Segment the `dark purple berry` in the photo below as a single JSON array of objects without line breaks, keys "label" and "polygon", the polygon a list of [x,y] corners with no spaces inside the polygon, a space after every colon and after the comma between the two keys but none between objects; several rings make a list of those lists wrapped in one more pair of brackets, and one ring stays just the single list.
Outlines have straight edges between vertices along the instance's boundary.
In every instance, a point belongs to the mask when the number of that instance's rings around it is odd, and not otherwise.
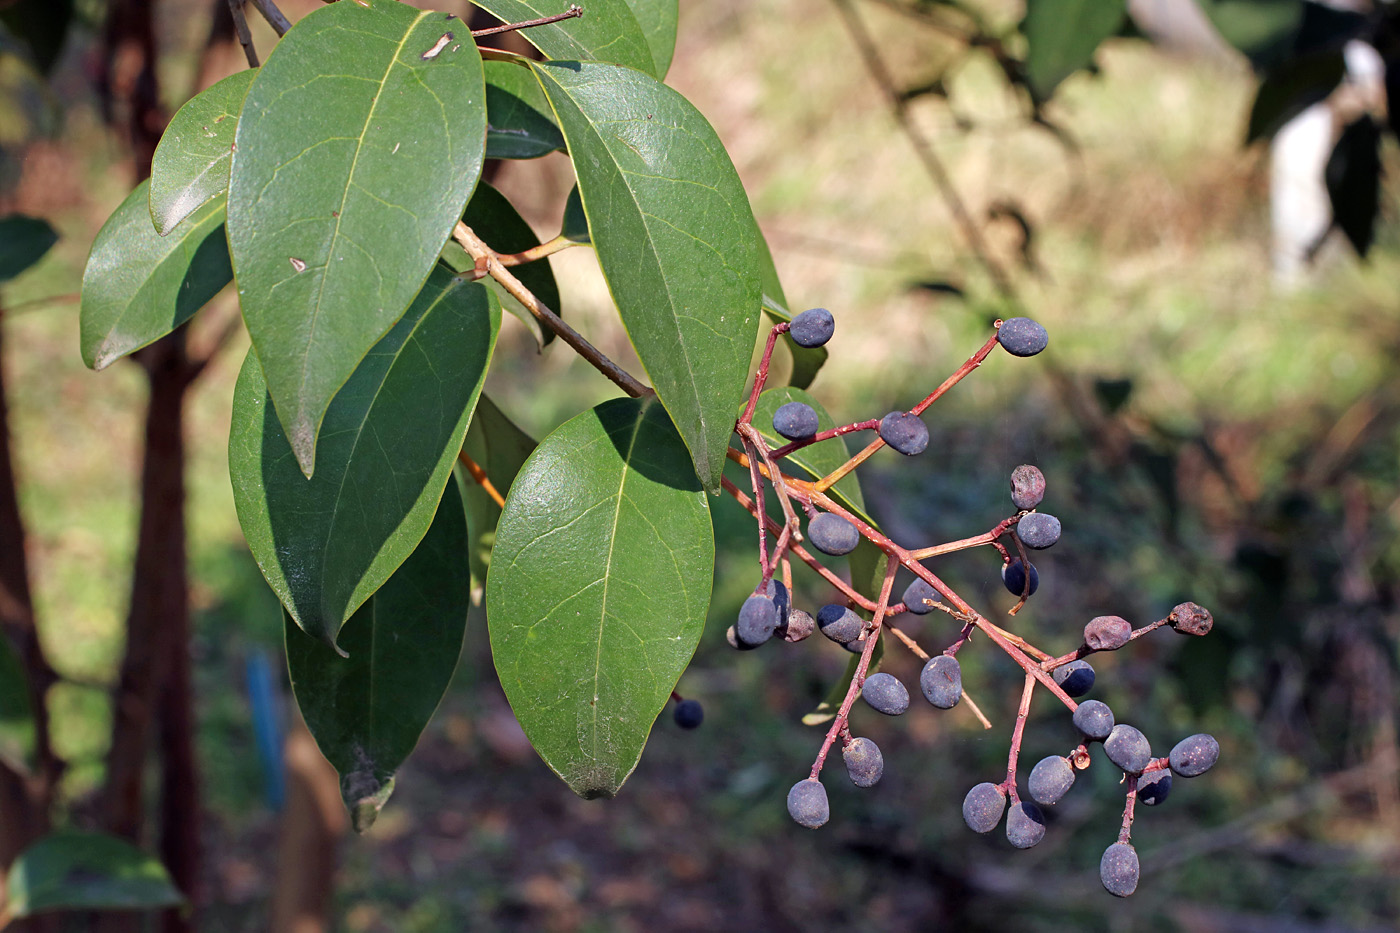
[{"label": "dark purple berry", "polygon": [[823,308],[814,308],[802,312],[794,317],[790,326],[790,334],[794,342],[803,347],[810,348],[819,347],[828,342],[834,332],[834,319],[830,312]]},{"label": "dark purple berry", "polygon": [[1000,786],[987,782],[977,785],[969,791],[963,802],[962,811],[965,822],[974,832],[987,833],[994,829],[999,823],[1005,807],[1006,797]]},{"label": "dark purple berry", "polygon": [[788,812],[797,823],[807,828],[816,829],[828,822],[830,814],[828,798],[824,787],[819,781],[808,779],[796,783],[790,790],[787,797]]},{"label": "dark purple berry", "polygon": [[1147,805],[1154,806],[1165,802],[1170,792],[1172,785],[1172,772],[1165,769],[1149,772],[1140,776],[1137,787],[1137,799]]},{"label": "dark purple berry", "polygon": [[1186,602],[1175,607],[1171,612],[1168,618],[1170,626],[1181,634],[1200,636],[1207,635],[1213,626],[1213,619],[1211,613],[1199,605],[1192,602]]},{"label": "dark purple berry", "polygon": [[845,746],[842,753],[851,780],[857,787],[868,788],[878,783],[883,774],[884,762],[882,753],[876,744],[871,739],[858,737]]},{"label": "dark purple berry", "polygon": [[700,726],[703,721],[704,715],[703,706],[699,701],[692,699],[685,699],[677,704],[673,713],[674,720],[678,726],[684,729],[692,730]]},{"label": "dark purple berry", "polygon": [[1008,812],[1006,830],[1007,837],[1013,846],[1020,849],[1027,849],[1033,847],[1043,839],[1046,829],[1042,812],[1034,803],[1020,801],[1012,806]]},{"label": "dark purple berry", "polygon": [[1115,725],[1114,716],[1111,710],[1105,703],[1095,700],[1090,700],[1080,704],[1073,714],[1073,725],[1089,740],[1102,741],[1110,735]]},{"label": "dark purple berry", "polygon": [[803,610],[790,610],[786,625],[778,627],[777,634],[789,643],[795,643],[804,640],[816,630],[816,622],[812,615]]},{"label": "dark purple berry", "polygon": [[1067,759],[1060,756],[1049,756],[1038,762],[1032,770],[1028,783],[1030,794],[1037,803],[1048,806],[1056,804],[1073,785],[1075,780],[1075,772]]},{"label": "dark purple berry", "polygon": [[767,585],[765,592],[773,601],[778,614],[777,631],[781,631],[787,623],[790,610],[790,594],[785,584],[776,578],[772,578]]},{"label": "dark purple berry", "polygon": [[1218,760],[1220,749],[1218,742],[1212,735],[1202,733],[1191,736],[1178,743],[1169,753],[1169,763],[1172,771],[1186,778],[1198,776],[1209,770]]},{"label": "dark purple berry", "polygon": [[1152,760],[1150,745],[1143,733],[1134,727],[1121,723],[1114,726],[1109,735],[1104,741],[1104,748],[1107,755],[1112,762],[1128,774],[1139,774]]},{"label": "dark purple berry", "polygon": [[1023,510],[1033,509],[1042,501],[1046,488],[1046,479],[1037,467],[1028,464],[1019,466],[1011,473],[1011,497],[1016,508]]},{"label": "dark purple berry", "polygon": [[997,340],[1010,354],[1020,357],[1029,357],[1037,354],[1046,348],[1048,341],[1048,335],[1044,327],[1029,318],[1015,317],[1004,321],[997,334]]},{"label": "dark purple berry", "polygon": [[855,549],[860,539],[860,534],[854,524],[842,517],[832,513],[821,513],[810,521],[808,527],[808,538],[817,549],[829,555],[838,556],[847,554]]},{"label": "dark purple berry", "polygon": [[849,608],[836,604],[829,604],[820,608],[816,616],[816,624],[824,635],[837,643],[845,645],[859,638],[864,626],[864,621]]},{"label": "dark purple berry", "polygon": [[1095,681],[1095,673],[1093,667],[1086,661],[1079,659],[1052,670],[1052,675],[1054,679],[1070,697],[1075,698],[1085,695],[1092,689]]},{"label": "dark purple berry", "polygon": [[780,435],[790,440],[804,440],[812,437],[819,431],[818,416],[813,407],[801,402],[789,402],[778,408],[773,417],[773,428]]},{"label": "dark purple berry", "polygon": [[857,655],[862,655],[867,645],[867,638],[863,635],[858,638],[842,645],[842,647],[850,653]]},{"label": "dark purple berry", "polygon": [[906,589],[903,596],[903,601],[908,611],[918,615],[926,614],[933,611],[934,604],[941,601],[938,592],[921,578],[916,578]]},{"label": "dark purple berry", "polygon": [[909,706],[909,694],[904,685],[892,675],[884,672],[871,675],[865,680],[862,689],[862,697],[871,707],[884,714],[894,716],[903,714]]},{"label": "dark purple berry", "polygon": [[962,695],[962,687],[960,665],[955,658],[945,655],[939,655],[929,659],[920,674],[920,685],[922,693],[931,704],[940,709],[949,709],[957,705]]},{"label": "dark purple berry", "polygon": [[[1001,573],[1004,584],[1012,595],[1021,596],[1026,584],[1026,574],[1020,559],[1016,558],[1003,566]],[[1033,595],[1038,588],[1038,573],[1034,565],[1029,565],[1030,586],[1028,595]]]},{"label": "dark purple berry", "polygon": [[748,647],[755,647],[762,644],[772,637],[778,623],[778,610],[774,599],[764,595],[753,595],[746,600],[741,608],[735,627],[737,642]]},{"label": "dark purple berry", "polygon": [[1025,545],[1034,549],[1043,549],[1051,547],[1059,540],[1061,533],[1061,524],[1058,518],[1045,513],[1033,512],[1022,517],[1016,527],[1017,534]]},{"label": "dark purple berry", "polygon": [[884,416],[879,424],[879,436],[891,447],[902,454],[912,456],[922,453],[927,448],[929,441],[929,431],[920,416],[911,413],[895,411]]},{"label": "dark purple berry", "polygon": [[1138,857],[1132,845],[1127,843],[1115,843],[1106,849],[1101,859],[1100,868],[1100,875],[1104,888],[1117,897],[1127,897],[1134,893],[1138,883],[1140,870]]},{"label": "dark purple berry", "polygon": [[1116,650],[1129,642],[1132,632],[1131,624],[1119,616],[1101,616],[1093,619],[1084,627],[1084,644],[1095,650]]}]

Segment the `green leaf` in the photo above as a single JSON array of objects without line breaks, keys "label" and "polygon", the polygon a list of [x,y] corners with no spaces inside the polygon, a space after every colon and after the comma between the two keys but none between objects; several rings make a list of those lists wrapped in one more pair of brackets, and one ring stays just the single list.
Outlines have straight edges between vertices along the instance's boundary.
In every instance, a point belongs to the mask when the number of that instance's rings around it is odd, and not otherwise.
[{"label": "green leaf", "polygon": [[174,331],[233,279],[224,232],[225,198],[218,197],[199,208],[165,238],[155,233],[148,210],[149,179],[137,186],[107,221],[96,236],[84,273],[80,309],[80,332],[83,360],[96,371]]},{"label": "green leaf", "polygon": [[[812,711],[804,715],[801,720],[802,724],[810,726],[822,725],[834,719],[847,694],[852,679],[857,671],[860,655],[852,653],[843,676],[833,684],[825,696]],[[873,650],[871,662],[867,670],[867,676],[878,672],[883,655],[883,634]]]},{"label": "green leaf", "polygon": [[58,240],[58,235],[45,220],[18,214],[11,214],[0,219],[0,283],[13,279],[38,262]]},{"label": "green leaf", "polygon": [[[765,238],[760,235],[760,269],[762,280],[763,297],[762,301],[765,314],[775,323],[790,322],[792,318],[771,253]],[[828,352],[825,347],[805,348],[796,344],[786,333],[781,340],[791,360],[791,371],[788,383],[800,389],[808,389],[828,357]]]},{"label": "green leaf", "polygon": [[[839,426],[815,397],[793,385],[767,389],[761,394],[751,423],[774,448],[790,443],[773,429],[772,420],[778,408],[790,402],[806,403],[817,412],[819,430],[829,430]],[[847,445],[847,436],[829,439],[798,449],[780,461],[783,471],[798,478],[820,479],[845,463],[850,455]],[[866,512],[858,475],[853,470],[827,491],[844,506],[872,527],[876,525]],[[791,466],[801,468],[794,471]]]},{"label": "green leaf", "polygon": [[34,749],[35,727],[30,699],[29,682],[23,663],[7,637],[0,633],[0,762],[5,762],[21,773],[30,766]]},{"label": "green leaf", "polygon": [[[463,451],[484,470],[494,489],[502,496],[507,495],[518,472],[538,444],[512,421],[484,394],[480,400],[463,445]],[[473,587],[484,587],[493,549],[501,509],[476,480],[466,476],[463,482],[463,496],[466,506],[471,544],[470,553]]]},{"label": "green leaf", "polygon": [[483,160],[486,119],[482,65],[476,47],[461,21],[442,13],[418,10],[393,0],[359,0],[313,9],[277,44],[251,84],[238,125],[230,178],[228,235],[245,319],[278,414],[304,474],[313,473],[317,438],[328,405],[362,359],[402,316],[426,279],[478,180]]},{"label": "green leaf", "polygon": [[659,396],[688,447],[705,488],[717,493],[733,423],[734,406],[742,396],[755,339],[761,300],[759,232],[741,182],[716,134],[698,111],[678,93],[638,71],[603,64],[565,62],[534,66],[568,143],[598,261],[632,343]]},{"label": "green leaf", "polygon": [[477,401],[499,328],[500,310],[489,291],[437,269],[405,316],[365,359],[327,411],[320,468],[310,481],[301,474],[270,403],[257,359],[250,352],[236,386],[230,441],[230,467],[239,519],[256,561],[275,593],[303,630],[333,646],[342,624],[406,559],[429,528]]},{"label": "green leaf", "polygon": [[679,0],[626,0],[645,36],[654,66],[652,73],[659,79],[664,79],[672,61],[676,42],[679,11]]},{"label": "green leaf", "polygon": [[1256,67],[1266,67],[1284,59],[1292,54],[1307,4],[1304,0],[1196,0],[1226,42],[1248,57]]},{"label": "green leaf", "polygon": [[1327,98],[1345,76],[1345,66],[1342,53],[1336,50],[1328,50],[1288,59],[1267,74],[1261,82],[1251,108],[1245,145],[1260,139],[1271,139],[1282,127],[1308,107]]},{"label": "green leaf", "polygon": [[[602,61],[630,67],[655,75],[655,67],[647,38],[627,0],[587,0],[585,15],[523,30],[518,33],[550,59]],[[506,23],[521,22],[557,14],[564,11],[568,4],[559,0],[472,0],[475,4]]]},{"label": "green leaf", "polygon": [[365,832],[387,800],[397,770],[412,751],[447,688],[458,663],[470,600],[467,528],[457,482],[448,482],[431,527],[411,555],[345,624],[340,637],[348,658],[300,630],[288,617],[284,626],[289,670],[294,694],[303,716],[322,753],[341,775],[341,791],[359,832]]},{"label": "green leaf", "polygon": [[690,467],[686,449],[662,407],[653,400],[616,399],[575,417],[543,440],[515,480],[499,523],[485,595],[493,656],[502,687],[530,741],[542,758],[575,792],[586,798],[614,795],[637,764],[652,724],[693,654],[704,625],[712,585],[714,544],[707,500]]},{"label": "green leaf", "polygon": [[[539,245],[539,240],[531,227],[501,193],[483,181],[478,186],[463,215],[462,221],[498,253],[516,253]],[[561,302],[557,285],[548,257],[510,268],[512,272],[537,298],[558,314]],[[493,279],[489,281],[504,306],[531,329],[540,345],[546,345],[554,339],[554,332],[540,323],[538,319],[502,289],[497,290]]]},{"label": "green leaf", "polygon": [[550,110],[537,81],[528,67],[509,62],[484,62],[487,115],[488,120],[485,155],[486,159],[533,159],[564,148],[562,135],[549,116]]},{"label": "green leaf", "polygon": [[574,185],[571,189],[566,201],[561,232],[561,236],[576,243],[591,244],[591,237],[578,186]]},{"label": "green leaf", "polygon": [[143,910],[179,906],[185,901],[160,862],[122,839],[97,833],[62,831],[45,836],[23,851],[10,867],[6,882],[7,900],[0,915],[21,918],[48,911],[69,910]]},{"label": "green leaf", "polygon": [[1126,16],[1126,0],[1027,0],[1026,15],[1021,25],[1027,41],[1026,74],[1028,86],[1038,100],[1048,100],[1060,82],[1074,72],[1091,64],[1095,52],[1101,43],[1118,32]]},{"label": "green leaf", "polygon": [[189,100],[174,115],[161,138],[152,160],[149,199],[150,218],[159,234],[165,237],[184,219],[209,200],[228,193],[229,167],[238,119],[248,89],[257,71],[248,68],[220,81]]}]

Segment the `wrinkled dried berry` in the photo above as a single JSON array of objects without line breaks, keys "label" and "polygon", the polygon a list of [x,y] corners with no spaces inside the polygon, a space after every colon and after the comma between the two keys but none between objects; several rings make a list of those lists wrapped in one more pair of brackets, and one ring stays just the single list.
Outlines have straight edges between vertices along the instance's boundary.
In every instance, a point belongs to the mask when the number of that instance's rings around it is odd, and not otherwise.
[{"label": "wrinkled dried berry", "polygon": [[1168,618],[1170,626],[1181,634],[1200,636],[1206,635],[1213,628],[1213,619],[1210,612],[1193,602],[1186,602],[1175,607],[1171,612]]},{"label": "wrinkled dried berry", "polygon": [[1012,471],[1010,484],[1012,500],[1017,509],[1026,510],[1035,508],[1042,500],[1046,490],[1046,481],[1042,472],[1035,466],[1027,464],[1019,466]]},{"label": "wrinkled dried berry", "polygon": [[1129,642],[1132,632],[1132,625],[1122,618],[1115,616],[1102,616],[1092,619],[1084,628],[1084,644],[1095,650],[1116,650]]}]

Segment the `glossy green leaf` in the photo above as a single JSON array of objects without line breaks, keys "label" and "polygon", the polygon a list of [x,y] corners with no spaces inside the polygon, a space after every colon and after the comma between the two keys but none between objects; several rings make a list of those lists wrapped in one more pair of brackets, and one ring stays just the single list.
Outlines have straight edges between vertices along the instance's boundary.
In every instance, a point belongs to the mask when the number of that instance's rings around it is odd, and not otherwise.
[{"label": "glossy green leaf", "polygon": [[94,242],[84,271],[80,312],[81,350],[85,363],[96,371],[174,331],[233,279],[224,231],[225,201],[221,196],[203,205],[165,237],[156,234],[148,211],[148,179],[136,187],[102,227]]},{"label": "glossy green leaf", "polygon": [[239,122],[230,178],[228,235],[245,319],[279,417],[304,474],[313,473],[317,439],[327,407],[362,359],[403,315],[426,279],[478,180],[483,160],[486,118],[482,64],[463,22],[443,13],[419,10],[393,0],[358,0],[314,9],[277,44],[251,84]]},{"label": "glossy green leaf", "polygon": [[[531,227],[501,193],[483,181],[474,193],[463,215],[463,221],[498,253],[516,253],[539,245],[539,240]],[[511,268],[511,272],[542,302],[557,313],[560,306],[560,296],[549,260],[544,258]],[[529,327],[542,347],[552,341],[556,335],[501,288],[496,293],[503,306]]]},{"label": "glossy green leaf", "polygon": [[34,749],[35,727],[30,699],[29,682],[22,661],[7,637],[0,633],[0,761],[10,764],[13,769],[22,773],[29,766]]},{"label": "glossy green leaf", "polygon": [[[804,725],[813,726],[822,725],[834,719],[848,692],[851,680],[855,676],[861,655],[852,653],[844,674],[833,684],[824,697],[813,710],[802,717],[801,721]],[[883,635],[873,650],[871,662],[867,670],[867,675],[878,673],[883,655]]]},{"label": "glossy green leaf", "polygon": [[[760,269],[762,281],[764,312],[773,323],[790,322],[792,317],[771,253],[765,238],[760,235]],[[801,389],[808,389],[829,355],[825,347],[804,348],[796,344],[786,333],[780,340],[791,361],[789,384]]]},{"label": "glossy green leaf", "polygon": [[185,901],[159,861],[122,839],[102,834],[61,830],[44,837],[22,852],[10,867],[6,882],[7,899],[0,914],[20,918],[51,911],[68,910],[143,910],[178,906]]},{"label": "glossy green leaf", "polygon": [[530,741],[549,767],[582,797],[613,796],[637,764],[652,725],[693,654],[704,625],[712,585],[714,547],[708,502],[690,467],[686,448],[661,406],[653,400],[616,399],[575,417],[543,440],[515,479],[498,527],[485,594],[493,657],[502,687]]},{"label": "glossy green leaf", "polygon": [[467,529],[458,483],[449,480],[429,530],[412,554],[343,626],[340,641],[347,658],[302,631],[287,616],[284,627],[289,670],[295,698],[308,727],[324,755],[340,774],[342,795],[360,833],[368,829],[392,790],[395,772],[412,751],[450,683],[459,658],[470,600]]},{"label": "glossy green leaf", "polygon": [[[773,429],[772,419],[778,408],[790,402],[804,403],[812,407],[818,415],[819,430],[829,430],[838,426],[818,400],[804,390],[791,386],[784,386],[766,390],[760,396],[751,422],[772,447],[776,448],[790,443]],[[846,441],[851,435],[837,438],[831,438],[799,449],[783,458],[784,471],[797,478],[817,480],[827,475],[847,461],[850,455]],[[867,515],[857,472],[852,472],[831,487],[829,493],[843,505],[873,527],[874,521]],[[855,442],[862,447],[875,435],[863,432],[854,435]]]},{"label": "glossy green leaf", "polygon": [[57,241],[58,235],[45,220],[20,214],[11,214],[0,218],[0,283],[6,282],[22,273],[38,262]]},{"label": "glossy green leaf", "polygon": [[561,232],[562,237],[577,243],[586,244],[591,243],[587,219],[577,185],[571,188],[566,200]]},{"label": "glossy green leaf", "polygon": [[236,383],[230,441],[230,469],[240,522],[254,556],[269,584],[303,630],[333,646],[343,622],[376,590],[412,552],[427,531],[467,429],[493,351],[500,320],[499,306],[481,285],[464,281],[439,267],[402,320],[374,348],[335,399],[326,415],[320,467],[310,481],[302,475],[270,403],[258,362],[251,352]]},{"label": "glossy green leaf", "polygon": [[626,0],[644,34],[654,66],[652,73],[659,79],[664,79],[673,59],[676,40],[679,11],[679,0]]},{"label": "glossy green leaf", "polygon": [[755,339],[761,301],[760,236],[740,180],[721,143],[701,114],[683,96],[640,72],[605,64],[564,62],[535,66],[566,138],[598,260],[629,337],[660,398],[690,450],[697,472],[706,488],[717,493],[736,406],[742,395]]},{"label": "glossy green leaf", "polygon": [[1037,99],[1048,100],[1060,82],[1074,72],[1092,64],[1094,54],[1101,43],[1118,32],[1126,16],[1126,0],[1028,0],[1022,27],[1027,43],[1025,67],[1027,83]]},{"label": "glossy green leaf", "polygon": [[238,119],[248,89],[257,71],[248,68],[218,82],[186,102],[171,119],[153,155],[149,196],[150,218],[159,234],[164,237],[201,205],[228,192],[229,167]]},{"label": "glossy green leaf", "polygon": [[[494,489],[502,496],[507,495],[518,472],[538,444],[512,421],[484,394],[480,400],[463,445],[463,452],[484,470]],[[471,571],[474,587],[484,587],[493,549],[501,509],[480,484],[466,475],[463,482],[463,496],[466,506],[471,544],[470,549]]]},{"label": "glossy green leaf", "polygon": [[533,159],[564,148],[564,139],[549,115],[551,110],[529,67],[509,62],[490,61],[484,63],[486,102],[488,119],[485,155],[487,159]]},{"label": "glossy green leaf", "polygon": [[[587,0],[584,16],[522,30],[518,33],[550,59],[602,61],[635,68],[650,74],[656,74],[648,40],[626,0]],[[569,6],[556,0],[472,0],[475,4],[505,22],[520,22],[558,14]]]}]

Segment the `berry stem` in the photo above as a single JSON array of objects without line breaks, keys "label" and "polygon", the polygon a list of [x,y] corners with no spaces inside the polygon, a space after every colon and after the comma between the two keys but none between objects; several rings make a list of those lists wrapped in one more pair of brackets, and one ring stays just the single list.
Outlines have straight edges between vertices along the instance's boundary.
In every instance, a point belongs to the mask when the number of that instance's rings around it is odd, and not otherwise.
[{"label": "berry stem", "polygon": [[504,508],[504,499],[494,486],[483,468],[478,464],[464,450],[459,452],[458,459],[473,479],[483,489],[499,508]]},{"label": "berry stem", "polygon": [[1026,603],[1030,595],[1031,576],[1030,572],[1031,564],[1019,537],[1013,534],[1012,539],[1015,545],[1024,570],[1024,580],[1022,592],[1018,601],[1006,614],[1014,617]]},{"label": "berry stem", "polygon": [[498,34],[558,22],[565,19],[581,17],[585,11],[580,7],[572,4],[565,12],[530,20],[477,30],[472,30],[470,34],[474,38]]},{"label": "berry stem", "polygon": [[510,267],[522,265],[547,257],[568,248],[583,245],[560,234],[551,240],[532,248],[517,253],[507,254],[496,254],[503,266]]},{"label": "berry stem", "polygon": [[1030,705],[1037,679],[1028,673],[1025,680],[1009,750],[1007,768],[1007,792],[1012,802],[1019,802],[1016,777],[1018,760],[1026,721],[1028,717]]},{"label": "berry stem", "polygon": [[875,609],[869,633],[865,636],[866,644],[843,701],[815,760],[809,776],[810,780],[817,780],[831,746],[843,732],[848,730],[849,715],[856,698],[861,692],[874,650],[879,640],[883,619],[888,609],[889,599],[898,565],[889,561],[882,585],[878,604]]},{"label": "berry stem", "polygon": [[995,543],[1000,536],[1019,519],[1013,517],[1004,520],[991,530],[983,534],[926,548],[910,551],[909,555],[912,559],[921,560],[976,547]]},{"label": "berry stem", "polygon": [[768,378],[772,355],[777,337],[788,330],[791,326],[786,322],[782,322],[773,327],[768,336],[762,358],[756,373],[753,387],[746,408],[738,420],[737,425],[751,424],[752,418],[755,411],[758,399]]},{"label": "berry stem", "polygon": [[881,419],[871,419],[867,421],[857,422],[820,432],[809,438],[791,442],[774,450],[771,455],[773,460],[779,460],[794,451],[822,441],[845,435],[856,431],[877,429]]},{"label": "berry stem", "polygon": [[1131,828],[1134,820],[1137,795],[1138,776],[1129,774],[1126,778],[1127,786],[1123,819],[1118,839],[1118,843],[1129,844],[1131,837]]}]

